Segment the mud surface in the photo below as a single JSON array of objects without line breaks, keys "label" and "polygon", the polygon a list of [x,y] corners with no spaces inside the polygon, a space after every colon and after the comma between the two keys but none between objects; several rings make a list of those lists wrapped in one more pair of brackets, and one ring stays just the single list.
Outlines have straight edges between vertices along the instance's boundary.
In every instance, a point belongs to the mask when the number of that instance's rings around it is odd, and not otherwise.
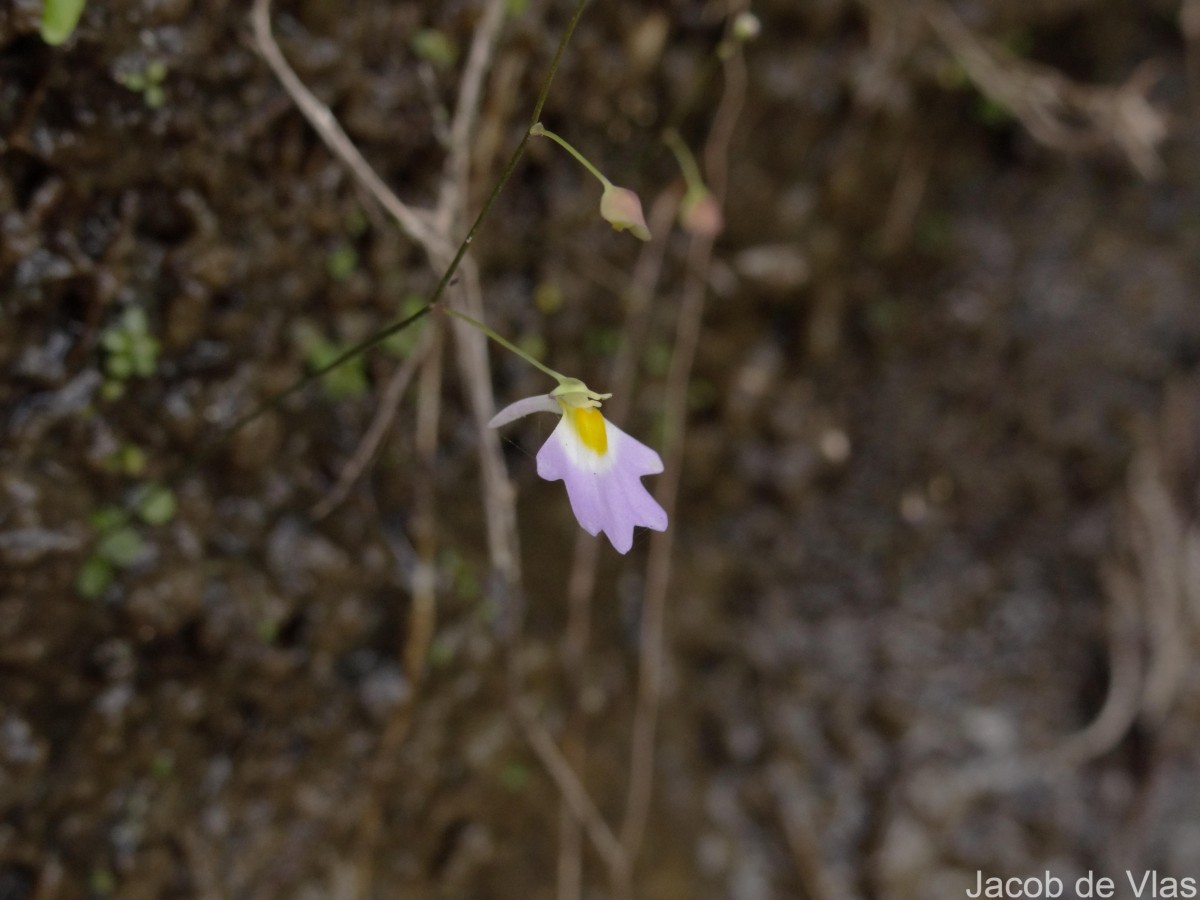
[{"label": "mud surface", "polygon": [[[1089,84],[1123,85],[1146,59],[1158,61],[1148,98],[1171,118],[1156,178],[1141,178],[1114,143],[1075,153],[1048,147],[971,83],[924,20],[878,3],[758,4],[764,34],[748,48],[749,93],[732,149],[729,196],[694,378],[676,538],[655,800],[636,879],[638,897],[954,898],[983,874],[1200,876],[1195,610],[1197,475],[1192,370],[1200,351],[1200,141],[1175,3],[981,2],[960,5],[967,25],[1029,62]],[[447,359],[436,466],[420,476],[411,391],[375,464],[328,517],[311,516],[353,454],[408,343],[376,349],[348,373],[297,393],[190,467],[206,437],[428,294],[439,276],[316,137],[255,51],[246,9],[223,0],[93,0],[64,48],[42,44],[35,1],[0,7],[0,862],[0,897],[554,897],[560,797],[505,710],[504,622],[489,577],[473,429],[456,367]],[[616,343],[636,242],[595,220],[596,185],[545,142],[532,147],[474,245],[490,321],[563,370],[600,382]],[[283,2],[273,16],[283,52],[389,185],[417,206],[433,203],[444,156],[439,137],[461,65],[413,48],[417,31],[435,28],[463,57],[479,18],[478,3]],[[718,3],[592,3],[567,53],[542,118],[648,202],[678,174],[657,133],[684,103],[722,34]],[[545,428],[515,427],[506,457],[517,488],[527,594],[519,657],[529,705],[557,738],[566,720],[563,592],[576,530],[560,486],[538,481],[532,459]],[[623,559],[604,545],[584,691],[585,782],[602,813],[617,822],[625,795],[646,534]],[[565,19],[564,4],[532,2],[504,27],[473,149],[475,210],[519,137]],[[417,494],[428,476],[437,499],[438,625],[419,699],[404,667]],[[687,245],[671,237],[628,431],[656,443]],[[499,403],[546,388],[521,361],[492,354]],[[713,78],[682,109],[685,140],[703,142],[722,86]],[[412,723],[378,776],[381,740],[401,708]],[[609,896],[602,865],[587,853],[588,896]]]}]

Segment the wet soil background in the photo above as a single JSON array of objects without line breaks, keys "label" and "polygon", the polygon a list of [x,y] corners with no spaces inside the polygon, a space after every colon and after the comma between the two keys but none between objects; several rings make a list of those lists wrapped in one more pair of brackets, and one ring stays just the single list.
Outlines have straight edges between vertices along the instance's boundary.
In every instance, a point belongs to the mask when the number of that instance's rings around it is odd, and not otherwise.
[{"label": "wet soil background", "polygon": [[[1200,874],[1196,675],[1189,638],[1174,704],[1085,762],[963,788],[980,765],[1051,750],[1095,719],[1112,678],[1103,571],[1121,564],[1129,463],[1200,352],[1200,148],[1176,3],[1074,1],[961,3],[969,26],[1081,81],[1118,85],[1148,58],[1162,66],[1151,100],[1172,115],[1161,177],[1147,183],[1112,149],[1070,156],[1045,148],[948,69],[946,49],[901,14],[891,34],[884,5],[776,0],[756,5],[764,33],[747,51],[751,88],[734,147],[729,196],[695,377],[677,537],[655,807],[637,879],[639,897],[951,898],[985,874]],[[97,549],[96,512],[170,477],[214,428],[291,383],[313,362],[305,332],[345,345],[390,321],[437,277],[316,138],[253,49],[243,4],[178,0],[90,2],[74,39],[54,50],[37,36],[38,2],[0,7],[0,869],[0,897],[350,897],[368,869],[375,897],[553,897],[559,798],[505,713],[497,610],[489,602],[472,428],[455,377],[448,376],[435,476],[442,564],[431,671],[383,798],[365,796],[363,780],[390,716],[411,692],[402,670],[415,470],[410,399],[372,472],[328,518],[309,516],[355,448],[403,348],[369,354],[359,382],[307,389],[245,428],[209,460],[170,484],[178,508],[160,524],[142,524],[111,581],[80,596],[78,578]],[[475,245],[490,321],[542,351],[551,365],[591,380],[612,352],[633,245],[594,220],[595,186],[548,146],[534,146]],[[274,24],[285,54],[390,185],[414,204],[432,202],[443,155],[436,135],[457,74],[418,57],[411,37],[432,27],[465,49],[478,16],[476,3],[282,2]],[[645,199],[677,176],[656,135],[694,83],[722,32],[717,4],[594,2],[565,58],[543,118]],[[627,560],[605,550],[586,681],[587,783],[602,811],[615,817],[624,798],[644,537]],[[576,529],[559,487],[538,482],[530,458],[543,431],[515,428],[507,461],[518,486],[528,590],[522,669],[548,728],[562,729],[562,587]],[[566,15],[563,3],[533,3],[505,25],[473,162],[492,174],[515,143]],[[686,244],[673,236],[630,431],[654,439]],[[115,378],[105,337],[137,308],[158,348],[148,372]],[[518,360],[493,357],[500,401],[545,389]],[[703,89],[681,129],[694,146],[705,137],[720,81]],[[1194,521],[1197,470],[1184,454],[1174,496],[1184,521]],[[920,184],[911,218],[891,216],[901,185]],[[587,857],[589,896],[607,895],[601,866]],[[362,851],[369,808],[380,810],[375,852]]]}]

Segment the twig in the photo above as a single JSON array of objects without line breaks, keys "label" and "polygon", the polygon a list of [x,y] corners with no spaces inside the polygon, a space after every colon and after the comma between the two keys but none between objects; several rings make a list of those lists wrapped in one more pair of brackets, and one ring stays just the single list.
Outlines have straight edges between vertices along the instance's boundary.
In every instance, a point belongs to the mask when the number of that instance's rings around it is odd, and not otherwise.
[{"label": "twig", "polygon": [[611,872],[623,883],[628,878],[629,862],[622,846],[594,804],[586,790],[543,726],[531,715],[518,706],[514,706],[513,713],[529,745],[588,834],[591,841]]},{"label": "twig", "polygon": [[881,248],[886,255],[892,256],[904,249],[910,242],[922,199],[925,193],[932,166],[930,154],[923,148],[918,148],[914,143],[904,154],[888,206],[881,233]]},{"label": "twig", "polygon": [[449,256],[449,250],[444,236],[435,233],[428,221],[428,213],[414,209],[401,201],[379,177],[346,134],[328,108],[311,93],[288,64],[273,36],[270,23],[271,0],[255,0],[252,16],[256,45],[289,95],[328,147],[347,167],[396,220],[406,234],[428,251],[437,248],[441,256]]},{"label": "twig", "polygon": [[[475,33],[462,78],[450,135],[449,153],[433,223],[436,235],[449,235],[464,212],[465,193],[469,180],[470,142],[481,99],[482,87],[504,19],[505,0],[491,0]],[[395,418],[400,400],[415,371],[418,360],[424,356],[428,343],[423,337],[412,356],[397,368],[389,380],[381,399],[377,413],[351,459],[340,475],[337,484],[312,510],[313,518],[322,518],[341,502],[372,458]],[[441,248],[425,246],[430,255],[441,254]]]},{"label": "twig", "polygon": [[[515,492],[508,477],[498,433],[487,426],[495,406],[485,336],[462,320],[454,319],[453,332],[458,350],[456,357],[477,435],[477,451],[484,490],[483,494],[488,550],[493,572],[498,579],[507,599],[511,600],[519,596],[520,566],[515,507]],[[483,317],[481,294],[473,267],[468,267],[467,287],[454,289],[461,302],[473,317]]]},{"label": "twig", "polygon": [[1093,149],[1109,142],[1117,145],[1133,168],[1147,180],[1161,174],[1162,166],[1157,147],[1168,135],[1167,117],[1147,101],[1147,93],[1160,76],[1156,63],[1143,64],[1119,87],[1080,85],[1053,69],[1005,56],[971,32],[945,3],[931,3],[924,8],[927,21],[979,89],[1011,112],[1037,141],[1060,151],[1075,152]]},{"label": "twig", "polygon": [[[647,570],[640,637],[638,690],[630,749],[630,775],[620,841],[630,859],[635,859],[642,844],[648,819],[653,777],[653,760],[658,711],[661,694],[664,622],[676,528],[652,535]],[[687,391],[699,338],[714,240],[709,236],[694,236],[691,241],[674,346],[667,381],[665,403],[664,471],[658,480],[656,498],[673,518],[680,484],[686,426]],[[725,86],[705,149],[705,165],[712,195],[721,203],[726,195],[729,148],[744,101],[747,79],[744,61],[739,49],[724,61]]]},{"label": "twig", "polygon": [[1084,728],[1062,741],[1045,756],[1051,764],[1060,767],[1075,768],[1104,755],[1120,742],[1137,719],[1142,691],[1142,670],[1141,635],[1136,589],[1127,573],[1117,567],[1102,572],[1108,603],[1106,612],[1109,650],[1108,654],[1109,682],[1105,701],[1094,719]]},{"label": "twig", "polygon": [[459,91],[450,133],[449,155],[446,160],[435,218],[439,233],[448,233],[456,220],[465,216],[466,191],[470,181],[470,168],[472,137],[478,118],[484,78],[489,69],[500,31],[505,19],[506,0],[490,0],[475,31],[459,87]]},{"label": "twig", "polygon": [[822,856],[819,835],[812,823],[813,804],[800,779],[791,767],[780,761],[769,766],[766,775],[775,807],[802,891],[802,896],[809,900],[830,900],[835,897],[844,900],[856,897],[857,892],[830,871]]}]

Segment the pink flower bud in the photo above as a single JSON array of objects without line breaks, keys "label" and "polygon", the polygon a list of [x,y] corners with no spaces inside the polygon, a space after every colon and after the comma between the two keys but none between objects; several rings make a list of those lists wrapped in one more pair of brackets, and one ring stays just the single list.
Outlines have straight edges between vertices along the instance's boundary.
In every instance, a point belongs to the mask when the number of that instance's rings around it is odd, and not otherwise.
[{"label": "pink flower bud", "polygon": [[680,223],[684,230],[693,235],[712,238],[717,236],[723,229],[723,216],[718,203],[709,191],[702,189],[695,191],[689,190],[683,198],[680,209]]},{"label": "pink flower bud", "polygon": [[618,232],[628,229],[632,235],[644,241],[649,240],[651,236],[646,223],[638,195],[631,190],[608,184],[604,188],[600,205],[601,216]]}]

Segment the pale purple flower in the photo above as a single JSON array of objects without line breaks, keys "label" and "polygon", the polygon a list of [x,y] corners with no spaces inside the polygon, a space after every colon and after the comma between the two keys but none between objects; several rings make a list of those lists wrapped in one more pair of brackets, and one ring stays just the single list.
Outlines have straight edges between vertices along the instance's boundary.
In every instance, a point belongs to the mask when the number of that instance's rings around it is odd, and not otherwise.
[{"label": "pale purple flower", "polygon": [[668,526],[667,514],[641,483],[642,476],[663,472],[663,465],[658,453],[630,436],[604,418],[598,409],[600,396],[588,391],[581,383],[575,382],[582,390],[564,390],[562,386],[552,394],[519,400],[499,412],[489,423],[494,428],[534,412],[552,412],[561,415],[559,423],[537,454],[537,472],[544,480],[565,482],[571,508],[582,527],[592,535],[604,533],[618,552],[627,553],[632,547],[634,528],[641,525],[661,532]]}]

